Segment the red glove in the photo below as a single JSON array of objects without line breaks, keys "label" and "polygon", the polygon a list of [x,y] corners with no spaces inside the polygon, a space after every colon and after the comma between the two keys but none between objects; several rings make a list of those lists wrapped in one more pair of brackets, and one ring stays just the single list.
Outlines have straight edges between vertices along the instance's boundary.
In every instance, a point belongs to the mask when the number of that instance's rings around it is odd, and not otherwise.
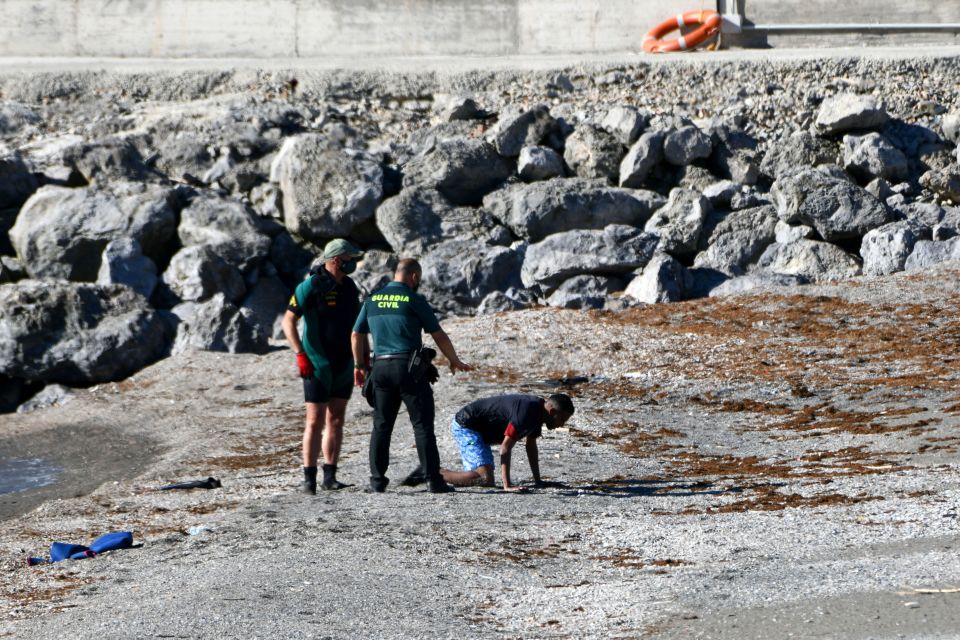
[{"label": "red glove", "polygon": [[302,378],[308,378],[314,375],[314,368],[309,358],[305,352],[300,352],[296,354],[299,373]]}]

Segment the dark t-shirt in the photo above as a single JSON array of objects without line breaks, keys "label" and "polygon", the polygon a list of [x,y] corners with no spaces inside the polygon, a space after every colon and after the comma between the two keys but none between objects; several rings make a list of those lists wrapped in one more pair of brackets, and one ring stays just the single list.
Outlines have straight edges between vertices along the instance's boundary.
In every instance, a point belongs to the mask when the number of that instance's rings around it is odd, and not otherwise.
[{"label": "dark t-shirt", "polygon": [[304,348],[316,368],[324,367],[327,363],[335,370],[352,367],[351,331],[360,309],[359,290],[350,277],[344,277],[339,285],[327,270],[323,269],[305,280],[297,287],[288,307],[294,313],[303,318],[302,337]]},{"label": "dark t-shirt", "polygon": [[488,444],[502,443],[505,434],[517,440],[529,436],[539,437],[545,413],[544,402],[539,396],[531,395],[510,394],[477,400],[465,406],[456,414],[455,419],[460,426],[478,432]]}]

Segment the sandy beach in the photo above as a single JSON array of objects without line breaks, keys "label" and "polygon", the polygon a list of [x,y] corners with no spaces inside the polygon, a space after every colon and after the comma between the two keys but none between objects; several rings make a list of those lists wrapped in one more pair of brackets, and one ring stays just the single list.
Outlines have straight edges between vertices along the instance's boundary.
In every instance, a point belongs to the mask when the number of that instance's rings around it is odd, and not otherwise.
[{"label": "sandy beach", "polygon": [[[466,489],[442,497],[395,485],[416,464],[412,433],[403,413],[394,436],[390,474],[394,481],[386,495],[365,494],[370,411],[357,397],[350,403],[340,476],[353,487],[312,497],[297,494],[302,403],[293,358],[285,348],[263,356],[196,353],[164,360],[124,382],[90,388],[64,407],[0,418],[0,457],[45,457],[65,469],[59,483],[2,497],[0,634],[12,637],[306,637],[929,638],[956,637],[960,622],[960,514],[958,265],[952,264],[925,273],[641,308],[619,313],[540,309],[443,323],[477,372],[437,383],[438,437],[443,464],[457,465],[458,456],[447,426],[454,411],[474,397],[515,390],[549,394],[562,378],[583,376],[589,381],[567,387],[579,409],[568,427],[542,439],[543,476],[564,486],[513,495],[490,489]],[[87,543],[102,532],[129,529],[140,547],[83,560],[26,568],[27,555],[44,555],[51,541]],[[163,483],[211,477],[222,480],[222,489],[161,493]],[[514,474],[527,483],[530,475],[522,455]]]}]

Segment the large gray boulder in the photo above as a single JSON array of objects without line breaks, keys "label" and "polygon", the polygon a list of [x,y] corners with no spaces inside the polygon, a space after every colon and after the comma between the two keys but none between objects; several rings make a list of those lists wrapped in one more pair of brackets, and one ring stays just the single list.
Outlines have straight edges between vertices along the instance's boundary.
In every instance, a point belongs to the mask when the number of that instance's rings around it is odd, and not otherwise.
[{"label": "large gray boulder", "polygon": [[175,307],[172,311],[178,320],[176,336],[171,351],[172,355],[198,350],[234,353],[248,353],[263,354],[269,350],[268,334],[262,331],[260,326],[252,326],[245,315],[221,293],[203,302],[187,302]]},{"label": "large gray boulder", "polygon": [[260,263],[270,253],[271,239],[263,230],[258,218],[248,207],[239,201],[210,194],[202,194],[195,198],[181,213],[178,235],[184,247],[203,245],[210,247],[228,263],[245,272]]},{"label": "large gray boulder", "polygon": [[819,133],[823,135],[834,135],[851,131],[875,129],[882,127],[889,119],[887,112],[875,97],[847,93],[838,95],[825,99],[821,104],[815,119],[815,125]]},{"label": "large gray boulder", "polygon": [[765,248],[776,240],[776,231],[778,220],[775,207],[767,205],[755,208],[736,211],[728,215],[712,229],[706,239],[707,248],[696,256],[693,266],[711,268],[733,276],[743,274],[749,264],[753,262],[761,255]]},{"label": "large gray boulder", "polygon": [[[0,216],[4,210],[18,210],[38,188],[38,182],[28,166],[18,154],[0,156]],[[3,229],[7,229],[10,225],[3,225],[1,220],[0,225]]]},{"label": "large gray boulder", "polygon": [[946,209],[932,202],[919,202],[915,201],[908,203],[899,203],[895,207],[891,207],[904,219],[912,222],[917,226],[931,228],[943,221],[945,217]]},{"label": "large gray boulder", "polygon": [[210,168],[214,161],[209,149],[209,145],[196,133],[180,131],[166,136],[157,143],[157,154],[154,166],[172,179],[189,183],[200,179]]},{"label": "large gray boulder", "polygon": [[537,298],[527,290],[523,289],[512,288],[505,291],[494,291],[487,295],[476,308],[477,315],[484,315],[519,310],[528,308],[537,302]]},{"label": "large gray boulder", "polygon": [[281,280],[274,276],[265,276],[260,278],[243,300],[240,310],[246,321],[252,335],[270,338],[283,338],[281,322],[286,310],[292,293]]},{"label": "large gray boulder", "polygon": [[0,375],[34,381],[59,383],[74,386],[87,385],[122,379],[161,357],[167,342],[163,323],[143,298],[124,286],[106,286],[50,281],[23,280],[14,284],[0,285]]},{"label": "large gray boulder", "polygon": [[960,167],[955,166],[944,170],[932,170],[923,174],[920,179],[920,184],[927,189],[934,193],[942,199],[956,204],[960,204]]},{"label": "large gray boulder", "polygon": [[906,180],[909,176],[909,165],[907,157],[887,139],[879,133],[871,132],[862,136],[849,134],[843,137],[843,154],[844,168],[853,175],[862,180],[870,180],[874,178],[883,178],[895,183]]},{"label": "large gray boulder", "polygon": [[29,278],[22,264],[17,258],[10,256],[0,256],[0,284],[5,284],[15,282]]},{"label": "large gray boulder", "polygon": [[517,157],[525,146],[538,145],[553,131],[557,128],[557,124],[550,114],[549,109],[546,105],[538,105],[526,111],[512,106],[504,109],[501,113],[497,124],[492,133],[492,139],[497,152],[504,157]]},{"label": "large gray boulder", "polygon": [[643,225],[654,210],[662,206],[666,199],[651,191],[622,189],[608,186],[603,180],[569,179],[555,179],[538,183],[510,185],[487,196],[484,200],[484,208],[504,224],[516,235],[531,242],[537,242],[551,234],[576,229],[601,229],[611,224]]},{"label": "large gray boulder", "polygon": [[[487,239],[496,234],[497,225],[489,214],[474,208],[456,206],[435,189],[427,187],[412,187],[403,190],[400,194],[383,202],[377,212],[376,219],[378,228],[395,252],[408,256],[420,256],[431,247],[445,240],[476,238],[481,237]],[[510,233],[499,227],[507,237]]]},{"label": "large gray boulder", "polygon": [[271,169],[271,181],[278,184],[283,195],[283,208],[285,225],[290,232],[319,244],[326,238],[349,235],[353,228],[372,218],[383,195],[383,171],[378,159],[362,151],[344,148],[319,134],[304,134],[287,138],[274,160]]},{"label": "large gray boulder", "polygon": [[921,163],[930,161],[934,155],[946,157],[951,146],[932,129],[919,123],[911,123],[896,119],[890,119],[879,131],[882,135],[909,158],[921,161]]},{"label": "large gray boulder", "polygon": [[709,297],[719,297],[742,294],[750,292],[755,293],[763,291],[771,291],[808,284],[809,280],[805,276],[784,274],[765,270],[761,270],[729,279],[712,289],[709,293]]},{"label": "large gray boulder", "polygon": [[65,153],[84,142],[84,138],[77,134],[61,134],[50,136],[43,136],[19,147],[17,152],[35,173],[43,176],[43,180],[51,184],[75,186],[85,186],[86,182],[82,175],[65,161]]},{"label": "large gray boulder", "polygon": [[282,195],[277,185],[270,183],[265,183],[252,188],[249,194],[249,198],[250,204],[256,213],[262,217],[283,220]]},{"label": "large gray boulder", "polygon": [[800,276],[812,282],[827,282],[844,280],[861,274],[861,265],[855,258],[836,245],[821,241],[802,239],[787,245],[771,244],[756,263],[756,270],[767,270],[780,274]]},{"label": "large gray boulder", "polygon": [[433,108],[435,112],[440,114],[441,119],[448,122],[471,120],[484,117],[486,113],[479,105],[474,97],[466,95],[447,95],[445,96],[435,96]]},{"label": "large gray boulder", "polygon": [[198,301],[205,300],[219,293],[224,294],[227,300],[233,302],[239,301],[247,291],[242,274],[236,267],[227,262],[215,248],[205,245],[192,245],[182,249],[174,255],[162,277],[165,286],[164,297],[167,304],[178,301]]},{"label": "large gray boulder", "polygon": [[678,258],[692,256],[697,250],[706,219],[712,208],[706,198],[696,191],[678,188],[671,190],[667,204],[655,211],[645,225],[645,230],[659,236],[660,240],[658,250]]},{"label": "large gray boulder", "polygon": [[918,240],[915,244],[913,250],[905,262],[904,267],[905,271],[917,271],[939,263],[954,260],[960,260],[960,235],[943,241]]},{"label": "large gray boulder", "polygon": [[517,169],[520,178],[526,182],[546,180],[564,175],[563,158],[551,148],[542,146],[526,146],[520,152]]},{"label": "large gray boulder", "polygon": [[612,276],[623,275],[645,266],[653,255],[659,240],[658,236],[627,225],[611,225],[601,230],[577,230],[554,234],[542,241],[528,246],[521,273],[524,286],[531,287],[538,284],[549,293],[563,281],[577,275],[597,275]]},{"label": "large gray boulder", "polygon": [[613,182],[617,180],[621,161],[624,157],[622,145],[616,137],[601,128],[587,124],[582,124],[565,140],[564,159],[572,171],[580,177],[602,179]]},{"label": "large gray boulder", "polygon": [[678,166],[685,166],[696,160],[708,158],[712,152],[712,141],[710,136],[693,125],[686,125],[668,132],[664,140],[663,150],[665,160],[671,164]]},{"label": "large gray boulder", "polygon": [[547,302],[550,306],[570,309],[600,309],[605,306],[608,296],[615,291],[622,291],[624,287],[623,279],[610,277],[589,275],[579,275],[565,281],[547,298]]},{"label": "large gray boulder", "polygon": [[490,143],[477,139],[456,138],[439,142],[428,152],[414,158],[403,167],[403,187],[434,187],[455,204],[472,206],[480,204],[484,196],[495,189],[513,174],[513,164],[499,155]]},{"label": "large gray boulder", "polygon": [[663,146],[666,135],[661,131],[647,131],[633,145],[621,162],[619,168],[619,178],[618,182],[621,187],[638,188],[644,186],[652,171],[663,159]]},{"label": "large gray boulder", "polygon": [[635,143],[648,125],[650,118],[650,114],[635,107],[627,105],[618,105],[609,110],[601,123],[601,127],[613,135],[622,145],[629,147]]},{"label": "large gray boulder", "polygon": [[960,110],[954,110],[943,115],[941,121],[941,128],[944,139],[955,144],[960,144]]},{"label": "large gray boulder", "polygon": [[[697,191],[703,193],[713,206],[713,200],[703,192],[720,183],[736,184],[731,181],[720,180],[707,169],[696,165],[686,165],[686,166],[673,169],[670,173],[678,178],[677,182],[673,186]],[[752,188],[744,185],[738,185],[739,187],[730,198],[742,189],[750,189]],[[729,205],[731,199],[727,199],[726,204]]]},{"label": "large gray boulder", "polygon": [[[728,180],[714,180],[713,182],[699,189],[704,197],[708,200],[714,209],[728,209],[733,197],[744,189],[750,188]],[[682,187],[697,189],[689,184],[681,184]]]},{"label": "large gray boulder", "polygon": [[683,300],[692,286],[691,275],[681,263],[666,253],[657,253],[643,269],[641,274],[631,280],[624,294],[635,300],[649,304],[672,302]]},{"label": "large gray boulder", "polygon": [[451,122],[445,122],[432,126],[414,129],[409,135],[405,145],[391,145],[391,154],[399,166],[403,166],[416,157],[425,156],[433,151],[440,145],[476,138],[477,124],[465,121],[455,121]]},{"label": "large gray boulder", "polygon": [[117,195],[94,187],[77,189],[49,186],[41,188],[27,201],[10,232],[10,239],[19,257],[30,275],[35,278],[50,278],[80,281],[95,281],[98,275],[102,253],[108,242],[125,236],[138,241],[145,255],[156,258],[163,255],[174,235],[176,227],[176,212],[171,206],[171,191],[159,187],[134,185]]},{"label": "large gray boulder", "polygon": [[797,167],[813,167],[824,164],[837,164],[839,159],[835,142],[817,137],[806,131],[797,131],[784,138],[775,141],[770,144],[760,165],[760,173],[773,180],[795,171]]},{"label": "large gray boulder", "polygon": [[521,286],[519,275],[526,245],[522,244],[512,247],[482,245],[470,240],[455,240],[440,244],[432,250],[420,261],[423,269],[423,282],[421,291],[434,306],[445,311],[471,311],[492,291],[503,291]]},{"label": "large gray boulder", "polygon": [[396,253],[379,250],[367,250],[355,273],[350,276],[364,297],[381,288],[393,280],[399,258]]},{"label": "large gray boulder", "polygon": [[945,210],[942,218],[937,224],[933,225],[932,230],[933,239],[938,240],[945,240],[960,235],[960,207],[953,207]]},{"label": "large gray boulder", "polygon": [[893,220],[893,215],[886,206],[864,189],[848,181],[819,169],[804,169],[795,173],[783,176],[772,185],[771,193],[776,203],[780,219],[790,224],[800,223],[814,227],[825,241],[830,242],[861,237],[869,231]]},{"label": "large gray boulder", "polygon": [[46,386],[39,392],[28,400],[24,402],[17,407],[17,413],[22,414],[29,413],[57,406],[62,406],[70,402],[77,395],[68,387],[57,384],[51,384]]},{"label": "large gray boulder", "polygon": [[272,239],[269,261],[289,285],[301,281],[312,263],[322,256],[323,248],[296,238],[284,229]]},{"label": "large gray boulder", "polygon": [[158,282],[157,268],[153,260],[143,255],[140,245],[135,239],[123,237],[111,241],[105,248],[101,260],[100,268],[96,282],[101,285],[121,284],[129,287],[146,299],[150,298]]},{"label": "large gray boulder", "polygon": [[756,184],[760,173],[759,168],[761,160],[758,149],[759,145],[758,141],[748,133],[740,129],[726,125],[716,125],[709,130],[713,144],[713,151],[706,164],[713,174],[723,179],[728,179],[741,184],[750,185]]},{"label": "large gray boulder", "polygon": [[104,184],[115,181],[136,181],[145,179],[150,173],[139,151],[130,139],[114,137],[90,142],[83,142],[64,150],[63,159],[65,163],[73,168],[89,183],[95,182]]},{"label": "large gray boulder", "polygon": [[782,244],[788,244],[803,239],[813,239],[816,234],[816,230],[809,226],[805,225],[791,225],[779,219],[775,227],[775,242]]},{"label": "large gray boulder", "polygon": [[863,274],[868,275],[886,275],[903,270],[907,259],[913,251],[917,240],[930,239],[930,229],[909,221],[899,221],[884,225],[867,233],[861,243],[860,254],[863,260]]}]

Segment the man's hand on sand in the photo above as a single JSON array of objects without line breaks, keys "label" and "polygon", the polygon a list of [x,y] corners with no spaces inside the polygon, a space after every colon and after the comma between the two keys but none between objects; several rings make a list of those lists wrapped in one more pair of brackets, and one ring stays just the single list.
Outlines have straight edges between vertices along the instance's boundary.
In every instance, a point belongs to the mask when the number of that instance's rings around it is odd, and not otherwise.
[{"label": "man's hand on sand", "polygon": [[461,371],[465,372],[472,371],[474,367],[458,359],[454,360],[451,360],[449,365],[451,373],[455,375],[457,371]]},{"label": "man's hand on sand", "polygon": [[366,373],[363,368],[354,368],[354,383],[356,387],[362,387],[365,381]]}]

